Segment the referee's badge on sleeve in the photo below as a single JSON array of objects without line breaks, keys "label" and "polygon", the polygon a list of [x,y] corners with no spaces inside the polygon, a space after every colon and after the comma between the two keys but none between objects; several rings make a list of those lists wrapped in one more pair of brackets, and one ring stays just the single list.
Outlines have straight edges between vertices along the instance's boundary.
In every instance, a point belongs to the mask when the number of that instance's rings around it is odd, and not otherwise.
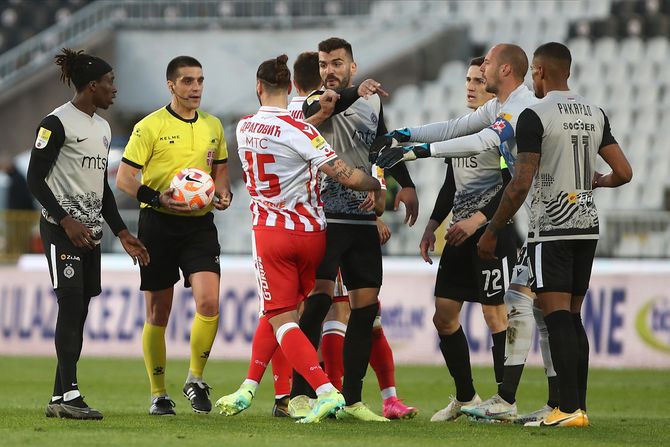
[{"label": "referee's badge on sleeve", "polygon": [[41,127],[40,127],[35,143],[35,148],[39,149],[43,149],[47,145],[50,138],[52,132],[48,129]]}]

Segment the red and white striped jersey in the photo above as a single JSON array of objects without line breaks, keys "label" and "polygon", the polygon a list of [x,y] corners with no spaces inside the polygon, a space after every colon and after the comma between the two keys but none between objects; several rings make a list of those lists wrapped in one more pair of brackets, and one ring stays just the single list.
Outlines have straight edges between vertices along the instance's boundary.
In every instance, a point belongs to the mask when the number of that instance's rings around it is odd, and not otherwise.
[{"label": "red and white striped jersey", "polygon": [[290,99],[287,109],[293,118],[297,120],[304,120],[303,104],[307,96],[296,96]]},{"label": "red and white striped jersey", "polygon": [[245,182],[252,200],[250,206],[253,216],[253,227],[270,227],[307,232],[323,231],[326,227],[326,220],[320,195],[319,166],[338,157],[314,126],[292,118],[288,110],[274,107],[261,107],[255,115],[244,117],[238,124],[236,132],[240,159],[242,164]]}]

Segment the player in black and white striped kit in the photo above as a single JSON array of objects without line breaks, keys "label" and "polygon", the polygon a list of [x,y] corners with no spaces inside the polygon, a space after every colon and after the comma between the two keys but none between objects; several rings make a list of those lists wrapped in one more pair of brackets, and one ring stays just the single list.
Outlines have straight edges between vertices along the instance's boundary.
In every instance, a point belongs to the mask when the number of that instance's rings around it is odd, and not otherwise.
[{"label": "player in black and white striped kit", "polygon": [[77,377],[77,363],[82,349],[83,329],[91,298],[101,293],[100,264],[101,260],[100,243],[104,219],[135,263],[148,264],[150,258],[142,242],[129,233],[119,214],[113,194],[107,182],[107,163],[111,134],[108,122],[94,112],[99,108],[106,109],[112,104],[116,92],[112,67],[102,59],[66,48],[56,58],[56,64],[61,67],[61,80],[75,86],[76,92],[72,100],[57,108],[41,121],[31,156],[27,178],[30,190],[43,207],[40,223],[40,231],[58,304],[58,314],[55,332],[55,343],[58,362],[53,393],[45,412],[46,416],[79,419],[102,419],[102,413],[89,407],[84,401],[79,391]]},{"label": "player in black and white striped kit", "polygon": [[[551,355],[558,377],[560,391],[559,406],[541,421],[525,425],[585,427],[589,425],[586,409],[586,393],[588,372],[589,343],[581,318],[581,306],[588,288],[599,231],[599,222],[592,192],[595,187],[616,187],[631,181],[632,169],[611,133],[608,118],[599,107],[568,88],[571,60],[570,50],[562,44],[553,42],[542,45],[535,52],[531,68],[535,94],[543,100],[527,108],[519,116],[516,133],[518,154],[514,176],[504,193],[499,207],[478,244],[479,254],[484,259],[492,259],[498,233],[519,208],[531,189],[528,247],[530,262],[531,286],[541,303],[548,331]],[[596,155],[600,155],[613,170],[605,176],[595,171]]]}]

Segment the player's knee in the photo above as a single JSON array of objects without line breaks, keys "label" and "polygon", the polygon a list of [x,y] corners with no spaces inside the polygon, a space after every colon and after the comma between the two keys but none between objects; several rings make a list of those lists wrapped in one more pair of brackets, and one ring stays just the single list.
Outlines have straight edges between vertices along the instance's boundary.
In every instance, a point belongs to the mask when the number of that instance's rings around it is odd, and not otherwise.
[{"label": "player's knee", "polygon": [[492,333],[497,333],[506,330],[507,326],[507,317],[505,309],[503,305],[497,306],[482,306],[483,315],[486,323]]},{"label": "player's knee", "polygon": [[437,331],[440,335],[450,335],[456,332],[460,326],[460,321],[459,323],[458,317],[453,318],[440,312],[436,311],[433,317],[433,322],[435,327]]},{"label": "player's knee", "polygon": [[201,315],[209,317],[217,315],[219,311],[219,301],[217,295],[207,295],[196,300],[196,312]]},{"label": "player's knee", "polygon": [[157,326],[166,327],[168,323],[170,314],[171,308],[170,306],[153,306],[147,309],[146,321],[152,325]]}]

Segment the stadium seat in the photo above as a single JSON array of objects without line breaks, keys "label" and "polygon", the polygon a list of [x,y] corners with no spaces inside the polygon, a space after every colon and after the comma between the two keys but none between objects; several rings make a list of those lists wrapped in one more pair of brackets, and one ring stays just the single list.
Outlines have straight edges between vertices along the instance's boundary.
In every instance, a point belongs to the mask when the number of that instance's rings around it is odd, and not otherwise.
[{"label": "stadium seat", "polygon": [[613,60],[618,58],[619,53],[619,49],[617,41],[614,37],[605,37],[597,40],[594,45],[593,49],[593,53],[595,60],[603,62],[609,62]]},{"label": "stadium seat", "polygon": [[640,37],[634,36],[636,37],[629,37],[622,40],[620,44],[620,52],[621,58],[627,62],[637,63],[638,61],[642,63],[641,57],[644,53],[644,45],[643,41]]},{"label": "stadium seat", "polygon": [[442,67],[438,76],[438,82],[449,84],[456,81],[463,82],[463,77],[467,70],[466,63],[462,61],[450,61]]},{"label": "stadium seat", "polygon": [[[647,102],[641,103],[639,109],[636,108],[634,124],[634,132],[649,135],[654,134],[658,128],[658,114],[656,111],[655,103],[653,94],[650,98],[641,98],[644,99],[651,99]],[[645,92],[653,92],[652,87],[645,90]],[[647,93],[646,95],[651,95],[651,93]]]},{"label": "stadium seat", "polygon": [[670,40],[665,37],[655,37],[648,40],[646,44],[646,51],[644,56],[644,60],[648,62],[663,63],[667,63],[668,58],[670,55]]},{"label": "stadium seat", "polygon": [[591,62],[592,52],[592,47],[591,42],[588,38],[584,37],[577,37],[570,40],[567,45],[570,49],[573,60],[580,62],[587,63]]}]

